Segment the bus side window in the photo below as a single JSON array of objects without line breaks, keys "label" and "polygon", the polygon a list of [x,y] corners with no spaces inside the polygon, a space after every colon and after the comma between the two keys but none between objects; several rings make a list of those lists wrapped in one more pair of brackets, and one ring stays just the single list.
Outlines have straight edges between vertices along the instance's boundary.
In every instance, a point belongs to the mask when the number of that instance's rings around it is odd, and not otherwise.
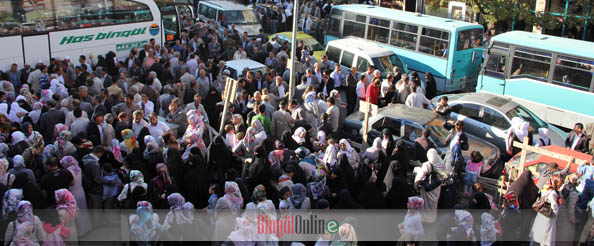
[{"label": "bus side window", "polygon": [[506,56],[498,54],[493,53],[489,55],[489,57],[486,68],[486,75],[493,77],[499,78],[503,79],[505,74]]}]

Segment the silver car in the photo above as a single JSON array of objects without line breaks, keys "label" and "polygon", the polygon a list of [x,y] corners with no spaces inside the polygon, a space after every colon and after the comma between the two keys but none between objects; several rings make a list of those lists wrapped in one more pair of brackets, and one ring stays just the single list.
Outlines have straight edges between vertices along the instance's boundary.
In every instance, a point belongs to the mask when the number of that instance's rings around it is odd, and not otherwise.
[{"label": "silver car", "polygon": [[[444,123],[437,113],[425,109],[413,108],[400,104],[397,104],[381,108],[376,116],[370,117],[369,121],[368,142],[371,143],[375,138],[381,136],[382,129],[389,129],[393,136],[393,140],[402,139],[406,143],[413,152],[416,138],[421,136],[423,129],[429,129],[431,133],[431,140],[437,148],[436,149],[442,157],[448,152],[449,146],[446,145],[445,141],[450,131],[444,128]],[[464,158],[470,158],[471,151],[476,150],[480,151],[485,158],[484,163],[495,164],[500,160],[500,151],[496,146],[478,137],[471,134],[467,134],[469,142],[469,150],[463,152]],[[365,115],[360,112],[355,112],[346,118],[343,132],[344,136],[352,140],[352,146],[360,149],[361,136],[363,131],[362,127]],[[417,153],[411,153],[412,157]]]},{"label": "silver car", "polygon": [[464,124],[464,130],[468,133],[472,134],[488,141],[496,145],[504,154],[506,149],[506,141],[512,118],[517,117],[521,118],[529,123],[529,130],[533,135],[533,141],[539,141],[538,128],[549,128],[549,136],[553,145],[564,146],[564,141],[567,134],[560,129],[542,120],[528,109],[509,99],[496,95],[485,93],[463,93],[461,94],[451,94],[438,96],[432,99],[432,103],[436,106],[442,96],[447,96],[449,100],[448,103],[451,108],[450,120],[463,120]]}]

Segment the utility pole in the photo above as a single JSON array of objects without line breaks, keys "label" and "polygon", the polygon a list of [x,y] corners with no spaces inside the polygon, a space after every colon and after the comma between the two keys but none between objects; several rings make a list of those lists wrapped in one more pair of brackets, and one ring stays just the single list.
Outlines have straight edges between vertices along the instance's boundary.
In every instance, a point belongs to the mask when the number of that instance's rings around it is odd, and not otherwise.
[{"label": "utility pole", "polygon": [[296,52],[297,42],[297,36],[299,16],[298,14],[299,4],[299,0],[294,0],[293,13],[293,23],[291,49],[291,63],[289,87],[289,101],[293,99],[295,89],[296,81],[296,62],[297,56]]}]

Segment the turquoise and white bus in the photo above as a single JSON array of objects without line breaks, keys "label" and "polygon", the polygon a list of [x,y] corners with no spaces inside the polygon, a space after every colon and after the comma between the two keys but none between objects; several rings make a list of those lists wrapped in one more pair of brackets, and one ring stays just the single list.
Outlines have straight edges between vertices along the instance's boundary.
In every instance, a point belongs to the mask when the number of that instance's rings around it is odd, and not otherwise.
[{"label": "turquoise and white bus", "polygon": [[[48,64],[49,58],[69,56],[76,63],[80,55],[88,56],[89,54],[104,55],[110,51],[115,51],[118,57],[126,57],[132,47],[142,48],[151,38],[161,44],[180,33],[179,14],[193,13],[190,6],[175,6],[163,3],[159,5],[152,0],[40,0],[24,1],[0,0],[0,47],[5,47],[0,54],[0,69],[7,69],[13,62],[21,66],[25,63],[33,65],[40,61]],[[167,18],[161,18],[173,14],[178,16]],[[165,14],[161,14],[160,6]]]},{"label": "turquoise and white bus", "polygon": [[593,91],[594,53],[594,43],[584,41],[520,31],[511,31],[493,37],[487,54],[487,59],[479,77],[478,92],[488,92],[508,97],[519,102],[543,119],[553,124],[572,129],[576,122],[586,123],[594,122],[594,95]]},{"label": "turquoise and white bus", "polygon": [[422,79],[424,73],[431,72],[436,80],[438,93],[444,93],[475,88],[483,53],[483,29],[481,25],[426,15],[418,13],[414,13],[374,6],[364,5],[339,5],[333,7],[329,21],[329,25],[325,39],[326,42],[348,36],[355,36],[375,41],[381,45],[394,51],[402,60],[410,70],[418,72]]}]

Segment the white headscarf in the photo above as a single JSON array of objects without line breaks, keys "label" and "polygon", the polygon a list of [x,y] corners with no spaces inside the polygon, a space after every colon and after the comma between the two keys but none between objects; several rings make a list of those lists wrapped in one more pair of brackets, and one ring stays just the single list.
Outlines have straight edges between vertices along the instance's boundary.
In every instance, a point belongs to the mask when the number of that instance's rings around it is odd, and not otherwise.
[{"label": "white headscarf", "polygon": [[18,142],[25,141],[27,139],[23,133],[19,131],[16,131],[11,134],[12,139],[12,143],[15,144],[20,143]]},{"label": "white headscarf", "polygon": [[385,154],[385,151],[382,146],[382,138],[380,137],[378,137],[374,139],[374,140],[371,147],[367,148],[365,154],[364,153],[364,158],[368,158],[373,161],[377,160],[377,159],[379,156],[379,151],[383,151]]},{"label": "white headscarf", "polygon": [[539,139],[545,144],[549,144],[550,143],[549,132],[548,128],[539,128],[538,131],[539,135]]},{"label": "white headscarf", "polygon": [[293,140],[295,140],[298,144],[302,144],[306,141],[305,137],[302,137],[302,135],[306,133],[306,132],[305,128],[301,127],[298,127],[295,131],[293,135],[292,136]]},{"label": "white headscarf", "polygon": [[333,143],[332,145],[328,145],[325,152],[323,160],[325,164],[332,166],[336,163],[338,150],[336,149],[338,149]]},{"label": "white headscarf", "polygon": [[[15,100],[13,103],[12,101],[10,113],[8,115],[8,119],[12,122],[16,122],[21,123],[23,116],[17,116],[18,113],[23,113],[27,114],[29,112],[19,106],[18,101],[19,100]],[[24,100],[24,98],[21,99]]]},{"label": "white headscarf", "polygon": [[523,143],[524,137],[528,136],[528,128],[529,124],[522,119],[518,117],[514,117],[511,121],[511,129],[516,136],[519,140],[519,141]]}]

